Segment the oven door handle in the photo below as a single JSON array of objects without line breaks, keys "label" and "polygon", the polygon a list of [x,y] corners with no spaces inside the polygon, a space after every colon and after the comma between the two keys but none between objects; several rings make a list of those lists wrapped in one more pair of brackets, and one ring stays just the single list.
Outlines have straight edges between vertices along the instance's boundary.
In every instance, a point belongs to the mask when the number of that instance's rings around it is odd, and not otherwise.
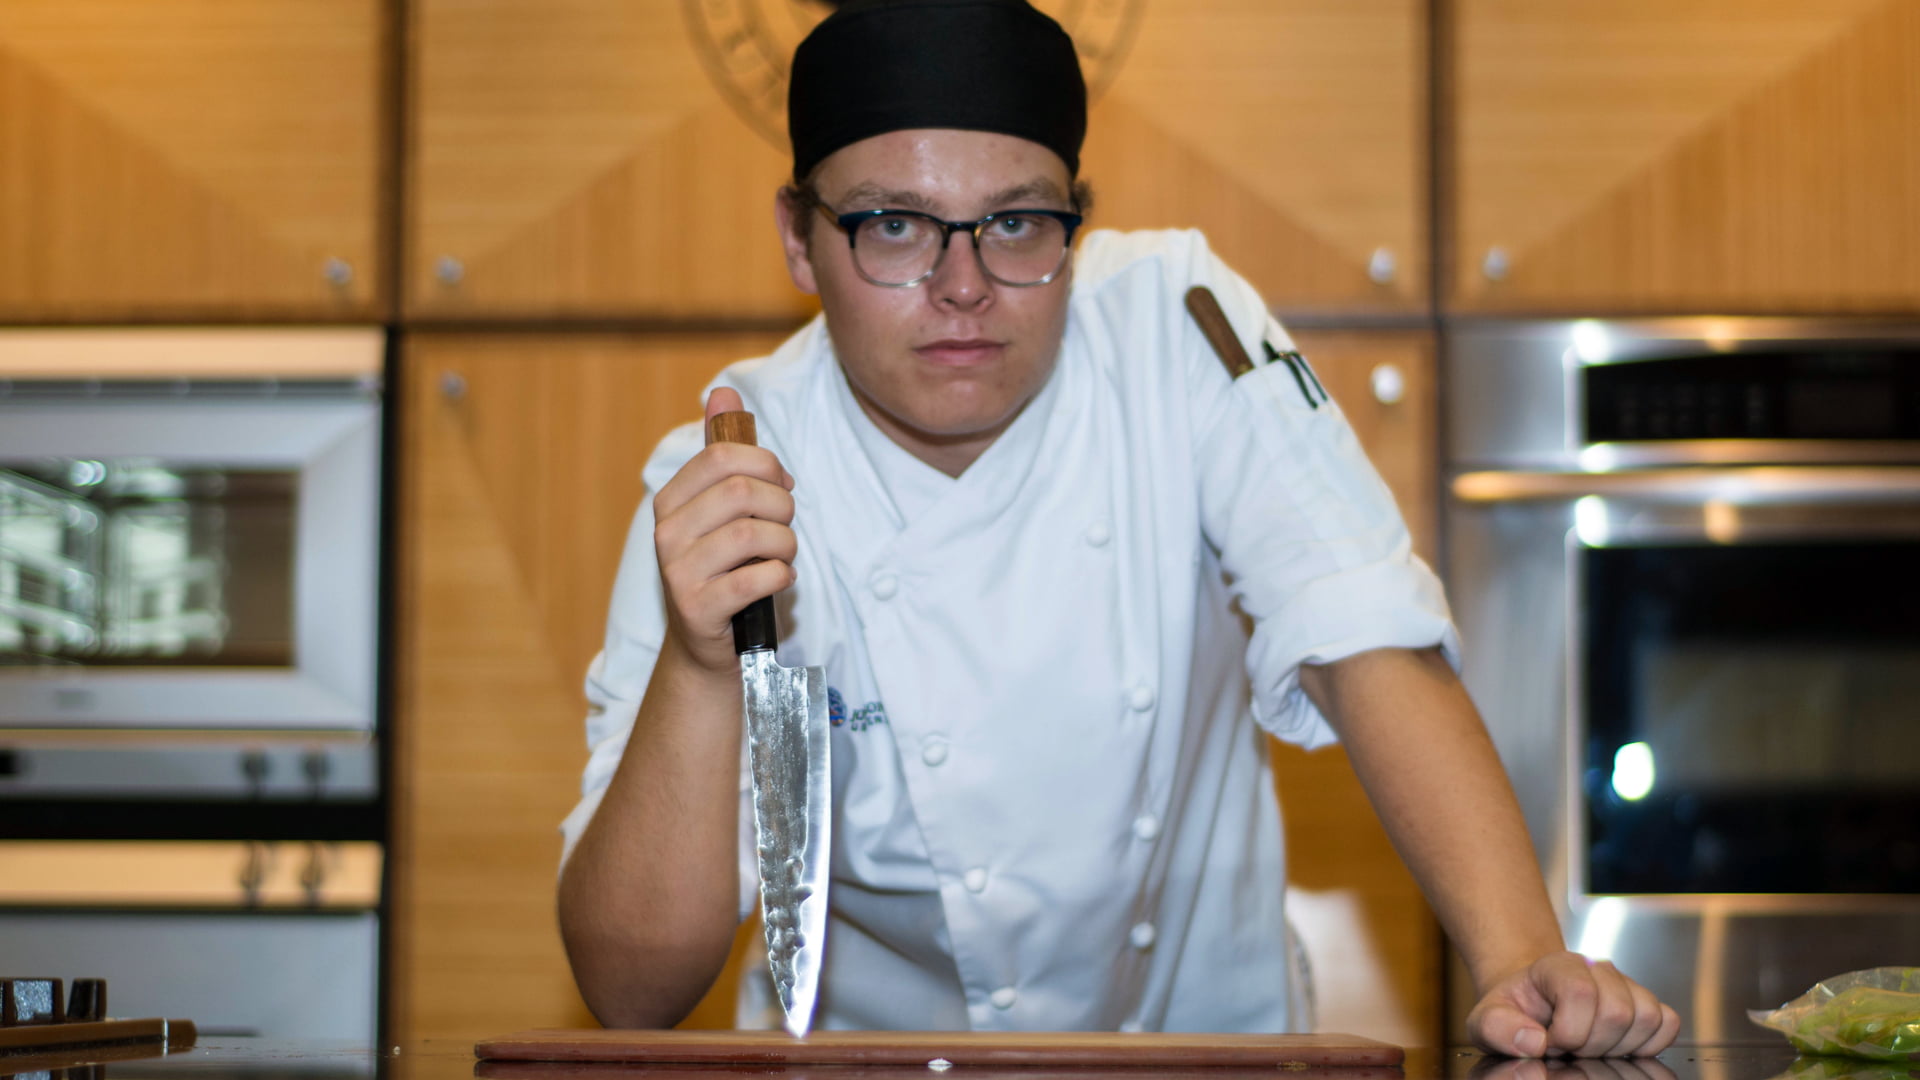
[{"label": "oven door handle", "polygon": [[1605,472],[1484,470],[1455,475],[1449,488],[1456,501],[1471,504],[1576,500],[1587,496],[1666,503],[1725,503],[1733,505],[1883,505],[1920,504],[1920,466],[1755,466],[1734,468],[1674,468]]}]

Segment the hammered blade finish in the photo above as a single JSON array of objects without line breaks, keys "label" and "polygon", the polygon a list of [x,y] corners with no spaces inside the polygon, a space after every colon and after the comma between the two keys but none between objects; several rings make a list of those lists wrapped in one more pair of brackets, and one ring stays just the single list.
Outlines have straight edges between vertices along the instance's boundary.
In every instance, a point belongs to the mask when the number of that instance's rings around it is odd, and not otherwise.
[{"label": "hammered blade finish", "polygon": [[825,931],[830,823],[830,772],[826,682],[821,668],[780,668],[770,649],[741,653],[743,704],[750,759],[762,914],[772,979],[791,1033],[800,1037],[808,1032],[817,996]]}]

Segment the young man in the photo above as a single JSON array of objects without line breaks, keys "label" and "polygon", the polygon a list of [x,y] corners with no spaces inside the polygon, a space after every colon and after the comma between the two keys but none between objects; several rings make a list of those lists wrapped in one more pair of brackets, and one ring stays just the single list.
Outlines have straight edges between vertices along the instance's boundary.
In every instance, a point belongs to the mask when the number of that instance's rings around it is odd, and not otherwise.
[{"label": "young man", "polygon": [[1336,407],[1287,362],[1231,377],[1181,308],[1190,285],[1210,285],[1252,355],[1292,350],[1258,296],[1191,234],[1092,234],[1071,254],[1086,96],[1069,39],[1022,0],[885,0],[843,6],[795,54],[790,107],[797,180],[776,202],[780,234],[795,285],[820,296],[824,314],[766,359],[729,368],[706,408],[755,412],[762,446],[702,445],[697,426],[676,431],[656,452],[613,600],[606,647],[589,674],[591,760],[561,879],[561,925],[583,994],[608,1025],[667,1026],[689,1011],[719,970],[755,888],[731,616],[757,597],[780,597],[783,665],[824,665],[835,702],[831,905],[817,1027],[1283,1031],[1308,1023],[1284,915],[1284,852],[1260,730],[1311,746],[1342,738],[1371,797],[1470,969],[1482,998],[1469,1023],[1481,1045],[1505,1054],[1649,1054],[1672,1042],[1679,1018],[1611,966],[1566,953],[1505,776],[1451,665],[1457,650],[1442,594]]}]

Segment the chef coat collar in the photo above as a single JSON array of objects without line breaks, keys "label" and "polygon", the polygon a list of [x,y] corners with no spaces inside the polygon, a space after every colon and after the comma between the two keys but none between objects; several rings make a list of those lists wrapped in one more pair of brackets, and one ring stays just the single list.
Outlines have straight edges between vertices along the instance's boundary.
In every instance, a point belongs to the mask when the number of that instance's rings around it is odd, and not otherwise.
[{"label": "chef coat collar", "polygon": [[843,369],[835,363],[833,384],[836,396],[853,434],[873,468],[877,481],[889,498],[889,507],[895,529],[901,529],[949,494],[958,481],[907,452],[877,426],[853,394]]},{"label": "chef coat collar", "polygon": [[[843,439],[861,448],[868,477],[895,531],[936,543],[998,515],[1014,500],[1037,461],[1050,416],[1060,400],[1063,375],[1071,350],[1065,340],[1045,383],[1012,424],[957,478],[950,478],[912,455],[877,427],[855,400],[833,348],[830,333],[822,333],[819,340],[831,369],[832,393],[841,400],[837,427]],[[937,484],[926,477],[927,472],[945,484]],[[899,506],[903,494],[908,507]]]}]

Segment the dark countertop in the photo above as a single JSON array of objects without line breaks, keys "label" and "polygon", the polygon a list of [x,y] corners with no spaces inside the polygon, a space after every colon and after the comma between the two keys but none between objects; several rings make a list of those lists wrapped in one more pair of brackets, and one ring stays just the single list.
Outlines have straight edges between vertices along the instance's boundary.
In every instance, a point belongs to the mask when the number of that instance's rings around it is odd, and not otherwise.
[{"label": "dark countertop", "polygon": [[[752,1073],[761,1080],[910,1080],[939,1076],[925,1069],[854,1067],[731,1068],[727,1067],[477,1063],[467,1041],[425,1040],[379,1054],[362,1045],[308,1041],[209,1037],[190,1049],[161,1057],[115,1060],[111,1054],[74,1056],[63,1061],[0,1059],[0,1079],[41,1080],[626,1080],[716,1080],[728,1073]],[[1783,1043],[1777,1046],[1676,1047],[1653,1059],[1529,1062],[1487,1058],[1473,1051],[1411,1049],[1403,1070],[1310,1069],[1311,1077],[1288,1076],[1288,1080],[1339,1080],[1343,1076],[1376,1078],[1383,1072],[1413,1080],[1920,1080],[1920,1070],[1835,1059],[1800,1059]],[[955,1069],[939,1080],[1011,1080],[1015,1076],[1045,1080],[1113,1080],[1113,1070],[1015,1070],[975,1067]],[[1180,1080],[1251,1080],[1240,1070],[1183,1071]],[[1161,1071],[1141,1069],[1141,1078],[1165,1076]],[[1261,1070],[1261,1080],[1273,1080],[1273,1070]]]}]

